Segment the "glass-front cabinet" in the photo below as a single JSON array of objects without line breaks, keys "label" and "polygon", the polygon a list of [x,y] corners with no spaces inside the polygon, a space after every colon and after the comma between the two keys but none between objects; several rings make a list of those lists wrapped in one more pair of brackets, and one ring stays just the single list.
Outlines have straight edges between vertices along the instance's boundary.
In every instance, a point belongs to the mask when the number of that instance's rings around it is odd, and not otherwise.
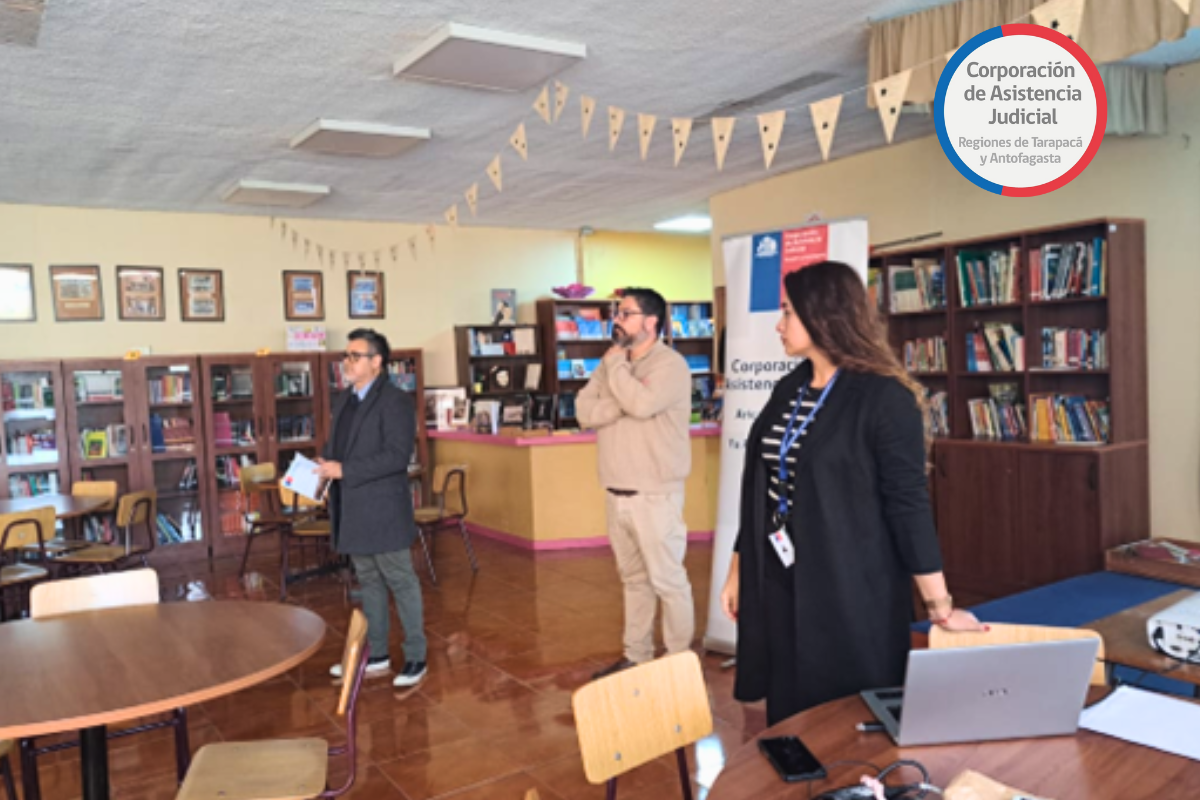
[{"label": "glass-front cabinet", "polygon": [[3,422],[3,436],[0,440],[0,496],[8,498],[33,496],[64,491],[69,484],[69,461],[66,432],[66,404],[60,362],[8,361],[0,363],[0,410]]}]

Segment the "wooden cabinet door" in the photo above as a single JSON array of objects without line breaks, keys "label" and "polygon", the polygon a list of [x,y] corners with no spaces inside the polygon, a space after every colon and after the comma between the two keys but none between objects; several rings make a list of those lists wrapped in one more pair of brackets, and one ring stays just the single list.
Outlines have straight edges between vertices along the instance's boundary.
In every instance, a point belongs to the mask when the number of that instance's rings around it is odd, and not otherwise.
[{"label": "wooden cabinet door", "polygon": [[940,442],[936,450],[936,515],[948,582],[960,605],[1010,593],[1020,586],[1020,555],[1015,543],[1014,530],[1018,516],[1018,453],[1015,448],[967,443]]},{"label": "wooden cabinet door", "polygon": [[1103,569],[1100,522],[1098,453],[1044,449],[1025,451],[1020,454],[1021,515],[1016,529],[1021,561],[1021,575],[1028,588]]}]

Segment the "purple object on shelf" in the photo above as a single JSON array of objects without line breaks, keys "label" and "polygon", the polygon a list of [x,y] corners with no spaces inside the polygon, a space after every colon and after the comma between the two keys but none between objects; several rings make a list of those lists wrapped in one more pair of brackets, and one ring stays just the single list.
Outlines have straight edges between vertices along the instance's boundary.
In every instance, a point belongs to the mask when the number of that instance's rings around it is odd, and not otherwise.
[{"label": "purple object on shelf", "polygon": [[594,288],[589,286],[585,286],[578,283],[574,283],[566,286],[556,287],[552,287],[552,291],[559,296],[568,299],[582,299],[589,296],[594,292]]}]

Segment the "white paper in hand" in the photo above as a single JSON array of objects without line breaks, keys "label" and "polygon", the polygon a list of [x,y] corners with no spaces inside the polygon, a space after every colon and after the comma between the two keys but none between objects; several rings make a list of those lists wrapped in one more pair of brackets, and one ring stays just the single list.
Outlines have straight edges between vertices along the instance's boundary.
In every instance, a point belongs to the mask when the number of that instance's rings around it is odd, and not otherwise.
[{"label": "white paper in hand", "polygon": [[297,452],[283,479],[282,486],[287,489],[316,502],[323,502],[329,481],[317,475],[318,464]]}]

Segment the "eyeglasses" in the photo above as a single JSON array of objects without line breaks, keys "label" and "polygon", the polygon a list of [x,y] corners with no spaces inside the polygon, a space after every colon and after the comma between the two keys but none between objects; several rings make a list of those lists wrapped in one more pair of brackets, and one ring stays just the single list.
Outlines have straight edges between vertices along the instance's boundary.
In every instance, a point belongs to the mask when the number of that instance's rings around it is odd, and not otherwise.
[{"label": "eyeglasses", "polygon": [[633,316],[642,315],[646,313],[639,310],[617,309],[614,313],[614,317],[619,320],[623,320]]},{"label": "eyeglasses", "polygon": [[364,358],[370,358],[373,354],[366,352],[345,351],[342,355],[343,360],[348,360],[354,362]]}]

